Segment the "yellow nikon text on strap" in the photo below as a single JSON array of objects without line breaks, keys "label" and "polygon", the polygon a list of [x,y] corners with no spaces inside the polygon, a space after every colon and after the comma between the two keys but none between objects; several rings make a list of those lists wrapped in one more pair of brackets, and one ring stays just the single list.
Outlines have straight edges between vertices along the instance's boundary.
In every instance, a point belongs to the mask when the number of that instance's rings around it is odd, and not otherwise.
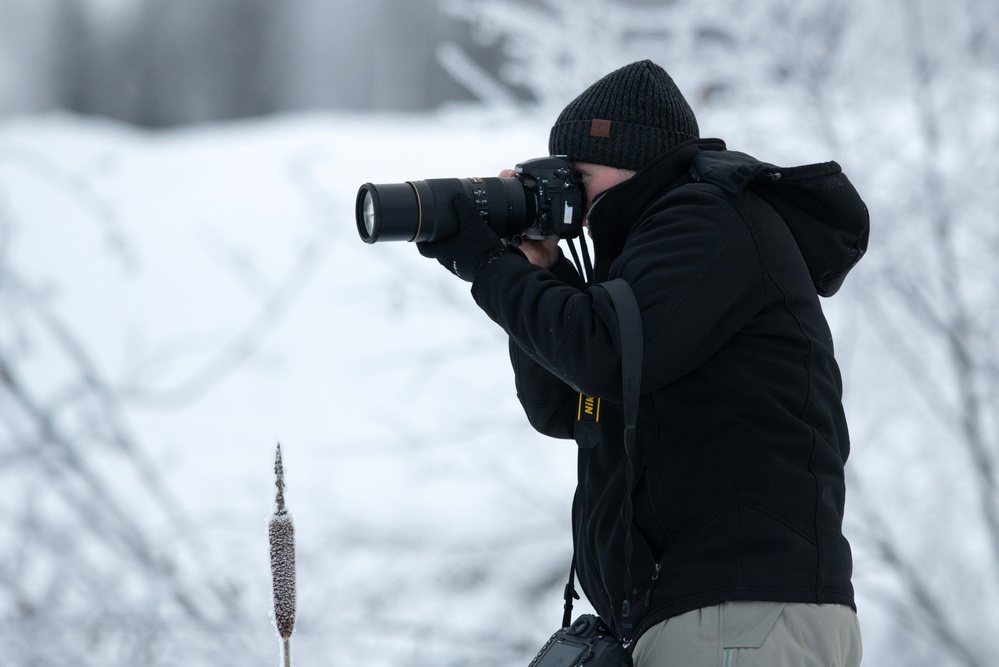
[{"label": "yellow nikon text on strap", "polygon": [[585,448],[592,448],[599,442],[600,432],[599,425],[600,419],[601,399],[597,397],[590,397],[580,393],[578,401],[577,418],[574,429],[574,438],[579,446]]}]

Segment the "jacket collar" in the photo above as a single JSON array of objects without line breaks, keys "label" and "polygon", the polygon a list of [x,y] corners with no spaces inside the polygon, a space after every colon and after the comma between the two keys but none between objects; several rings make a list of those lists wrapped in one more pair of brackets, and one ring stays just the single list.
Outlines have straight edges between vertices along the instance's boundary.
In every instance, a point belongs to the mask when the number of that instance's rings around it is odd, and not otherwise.
[{"label": "jacket collar", "polygon": [[698,139],[679,144],[642,169],[631,178],[607,190],[598,197],[588,214],[587,219],[598,265],[619,255],[632,228],[645,210],[664,194],[693,180],[690,173],[692,163],[699,154],[706,151],[725,151],[725,143],[719,139]]}]

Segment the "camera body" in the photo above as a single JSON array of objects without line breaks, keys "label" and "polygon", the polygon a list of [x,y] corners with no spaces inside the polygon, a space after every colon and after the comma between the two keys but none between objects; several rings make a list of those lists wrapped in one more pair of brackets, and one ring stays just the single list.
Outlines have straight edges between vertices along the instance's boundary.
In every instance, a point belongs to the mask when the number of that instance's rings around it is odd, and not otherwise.
[{"label": "camera body", "polygon": [[355,208],[357,228],[361,239],[367,243],[386,241],[432,242],[458,234],[460,222],[451,204],[455,196],[463,195],[471,201],[481,217],[497,235],[516,244],[521,239],[565,239],[577,237],[582,231],[582,190],[573,175],[571,164],[563,155],[530,159],[515,166],[515,177],[431,179],[394,184],[364,184],[358,191]]},{"label": "camera body", "polygon": [[562,155],[531,159],[515,166],[517,177],[528,191],[533,190],[538,203],[533,224],[523,232],[523,236],[530,239],[573,238],[580,235],[582,228],[582,190],[573,174],[571,164]]},{"label": "camera body", "polygon": [[587,614],[581,616],[568,627],[557,631],[546,643],[528,667],[578,667],[584,665],[588,667],[634,667],[631,655],[617,639],[601,619],[593,615]]}]

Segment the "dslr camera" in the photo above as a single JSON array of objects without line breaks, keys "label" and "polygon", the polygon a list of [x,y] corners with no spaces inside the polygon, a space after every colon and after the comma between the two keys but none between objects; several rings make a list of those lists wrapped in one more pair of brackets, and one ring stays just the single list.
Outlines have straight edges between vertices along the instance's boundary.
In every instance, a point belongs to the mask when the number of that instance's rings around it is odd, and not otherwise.
[{"label": "dslr camera", "polygon": [[357,227],[361,239],[367,243],[390,241],[432,242],[455,235],[460,231],[460,221],[451,203],[457,195],[463,195],[471,201],[481,217],[497,235],[517,246],[522,239],[569,239],[580,235],[582,227],[582,191],[572,172],[571,163],[563,156],[550,156],[528,160],[515,166],[515,177],[427,179],[394,184],[363,184],[357,194],[355,211]]},{"label": "dslr camera", "polygon": [[616,638],[599,617],[589,614],[581,616],[571,625],[556,632],[541,649],[528,667],[633,667],[633,660],[631,654]]}]

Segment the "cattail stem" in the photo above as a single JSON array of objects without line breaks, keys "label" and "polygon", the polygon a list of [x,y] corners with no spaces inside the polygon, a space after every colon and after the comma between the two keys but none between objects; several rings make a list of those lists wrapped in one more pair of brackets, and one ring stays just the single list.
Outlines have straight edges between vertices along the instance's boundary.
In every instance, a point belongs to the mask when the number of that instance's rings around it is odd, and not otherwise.
[{"label": "cattail stem", "polygon": [[285,508],[284,491],[284,476],[280,445],[278,443],[274,467],[277,491],[276,496],[276,508],[270,519],[268,529],[269,537],[275,626],[281,639],[283,667],[291,667],[290,637],[294,629],[296,593],[295,574],[294,526],[290,513]]}]

